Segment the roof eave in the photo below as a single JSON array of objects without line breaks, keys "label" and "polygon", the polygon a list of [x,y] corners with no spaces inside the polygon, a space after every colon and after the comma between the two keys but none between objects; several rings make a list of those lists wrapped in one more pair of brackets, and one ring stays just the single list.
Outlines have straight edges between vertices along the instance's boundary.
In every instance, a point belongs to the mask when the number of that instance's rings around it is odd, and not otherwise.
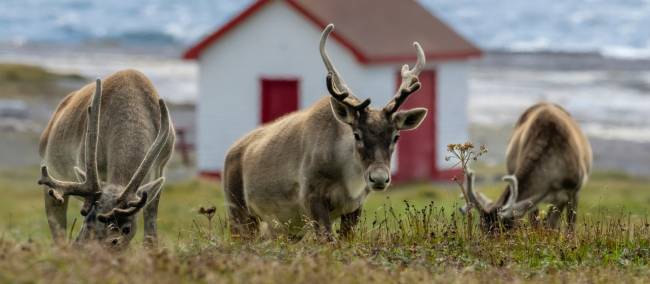
[{"label": "roof eave", "polygon": [[198,59],[200,55],[203,51],[205,49],[234,28],[239,24],[262,8],[267,3],[271,2],[271,0],[258,0],[245,9],[239,14],[237,16],[230,20],[216,31],[206,37],[191,47],[183,54],[182,58],[188,60],[193,60]]},{"label": "roof eave", "polygon": [[[188,49],[181,58],[188,60],[194,60],[198,59],[203,51],[250,16],[255,13],[272,0],[258,0],[251,5],[238,15],[229,21],[216,31]],[[360,64],[373,64],[402,63],[405,61],[417,60],[415,55],[403,55],[372,57],[368,57],[348,40],[340,35],[339,33],[333,32],[331,36],[338,42],[350,51]],[[434,53],[426,54],[427,60],[438,61],[443,61],[464,60],[482,56],[481,50],[477,48],[473,48],[468,51],[444,53]],[[294,0],[285,0],[286,3],[293,8],[320,29],[324,29],[328,23],[320,19],[315,15],[300,5]]]}]

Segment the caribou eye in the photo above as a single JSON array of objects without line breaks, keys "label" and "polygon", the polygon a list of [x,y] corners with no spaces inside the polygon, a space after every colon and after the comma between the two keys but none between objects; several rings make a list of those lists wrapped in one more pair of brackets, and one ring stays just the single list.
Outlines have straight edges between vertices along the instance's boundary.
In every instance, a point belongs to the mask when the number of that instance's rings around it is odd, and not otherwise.
[{"label": "caribou eye", "polygon": [[130,229],[132,228],[128,227],[124,227],[123,229],[122,227],[122,232],[124,235],[128,235],[130,233]]},{"label": "caribou eye", "polygon": [[400,136],[401,135],[396,135],[395,137],[394,135],[393,142],[394,143],[395,143],[399,140]]},{"label": "caribou eye", "polygon": [[354,137],[356,141],[361,141],[361,138],[359,134],[358,133],[354,133]]}]

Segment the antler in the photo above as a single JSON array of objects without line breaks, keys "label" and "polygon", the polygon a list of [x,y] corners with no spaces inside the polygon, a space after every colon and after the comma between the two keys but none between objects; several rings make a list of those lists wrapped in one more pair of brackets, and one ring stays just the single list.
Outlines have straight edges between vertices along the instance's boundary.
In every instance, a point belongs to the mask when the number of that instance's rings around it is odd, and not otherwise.
[{"label": "antler", "polygon": [[426,60],[423,49],[417,41],[412,44],[415,46],[417,54],[417,61],[413,69],[409,69],[409,66],[406,64],[402,66],[401,73],[402,80],[399,88],[396,94],[391,101],[390,100],[384,108],[384,110],[389,114],[396,112],[406,99],[410,95],[419,90],[421,86],[418,77],[424,67]]},{"label": "antler", "polygon": [[96,157],[97,155],[97,144],[99,132],[99,121],[101,101],[101,80],[97,78],[95,92],[91,104],[87,109],[88,117],[85,141],[85,162],[86,172],[85,180],[81,182],[71,182],[58,180],[50,176],[46,165],[41,166],[41,177],[37,183],[41,185],[45,185],[49,187],[48,194],[60,203],[64,203],[64,197],[72,195],[84,197],[87,201],[82,208],[87,208],[89,204],[89,197],[95,197],[99,192],[99,180]]},{"label": "antler", "polygon": [[478,209],[483,212],[488,212],[491,206],[492,202],[486,197],[480,193],[477,194],[474,189],[475,185],[475,175],[472,170],[468,169],[466,175],[467,188],[467,192],[468,198],[470,203]]},{"label": "antler", "polygon": [[130,201],[126,200],[136,193],[138,189],[153,165],[154,162],[164,147],[170,132],[170,120],[168,110],[164,102],[161,98],[159,101],[160,113],[160,127],[157,135],[152,145],[147,152],[143,160],[127,185],[125,189],[117,200],[117,206],[107,213],[97,215],[97,219],[101,222],[107,223],[112,220],[128,217],[136,213],[145,206],[148,198],[146,190],[142,192],[140,197]]},{"label": "antler", "polygon": [[[326,80],[328,90],[331,96],[350,107],[358,111],[366,108],[371,102],[369,98],[361,102],[354,96],[350,96],[351,92],[332,63],[325,49],[325,45],[330,33],[334,28],[334,24],[329,24],[324,30],[321,36],[319,48],[322,59],[328,73]],[[347,98],[353,100],[353,103],[345,99]]]},{"label": "antler", "polygon": [[[532,202],[528,200],[520,203],[517,202],[518,196],[518,181],[515,175],[506,175],[501,179],[509,184],[508,188],[510,193],[507,202],[502,207],[498,208],[498,213],[500,217],[505,218],[511,217],[517,214],[525,213],[525,208]],[[484,212],[491,212],[494,208],[495,204],[481,193],[477,194],[474,190],[474,172],[469,169],[467,174],[468,194],[468,198],[470,202],[480,210]]]},{"label": "antler", "polygon": [[138,199],[133,201],[128,202],[126,208],[114,208],[107,213],[97,215],[97,218],[100,222],[107,223],[111,220],[114,220],[127,217],[132,215],[136,213],[145,206],[147,199],[147,192],[142,192],[142,196]]},{"label": "antler", "polygon": [[500,209],[502,210],[507,210],[513,206],[517,200],[518,198],[518,181],[515,175],[507,175],[502,178],[502,180],[507,182],[509,183],[509,187],[510,193],[507,203]]},{"label": "antler", "polygon": [[545,197],[545,193],[538,193],[521,201],[517,201],[519,192],[518,185],[518,181],[515,175],[510,175],[508,176],[504,176],[504,181],[508,181],[510,183],[509,187],[510,195],[506,204],[498,210],[499,217],[504,218],[519,218],[525,214]]},{"label": "antler", "polygon": [[369,106],[371,102],[369,98],[360,103],[353,104],[345,100],[349,95],[348,91],[339,93],[333,86],[333,76],[331,72],[329,72],[326,78],[326,82],[328,90],[332,97],[333,97],[340,102],[352,108],[357,111],[362,110]]},{"label": "antler", "polygon": [[157,136],[152,145],[147,152],[143,160],[122,193],[118,199],[118,204],[126,201],[128,197],[134,194],[140,186],[144,180],[153,165],[154,162],[164,147],[170,132],[170,120],[168,110],[164,101],[160,98],[159,102],[160,112],[160,127]]}]

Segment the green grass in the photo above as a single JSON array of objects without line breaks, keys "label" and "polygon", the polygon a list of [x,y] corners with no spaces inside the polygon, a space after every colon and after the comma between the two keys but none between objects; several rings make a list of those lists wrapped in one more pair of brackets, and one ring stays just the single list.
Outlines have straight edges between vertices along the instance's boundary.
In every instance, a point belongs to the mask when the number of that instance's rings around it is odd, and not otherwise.
[{"label": "green grass", "polygon": [[22,99],[34,97],[60,98],[73,89],[71,85],[75,85],[79,86],[85,83],[84,77],[74,74],[60,74],[51,72],[41,67],[21,64],[10,64],[4,63],[0,65],[0,98],[18,98]]},{"label": "green grass", "polygon": [[[395,187],[386,192],[372,194],[364,208],[364,218],[354,238],[325,244],[310,232],[300,242],[292,242],[283,237],[263,238],[249,242],[233,239],[226,234],[223,200],[218,184],[209,181],[193,180],[168,184],[163,194],[159,219],[160,249],[148,250],[141,248],[141,235],[125,253],[112,254],[93,247],[82,249],[71,247],[55,248],[51,244],[42,205],[42,192],[35,184],[37,168],[29,168],[0,173],[0,186],[3,195],[0,201],[0,282],[98,282],[102,283],[149,282],[177,283],[182,282],[301,283],[356,283],[379,282],[395,283],[430,282],[508,282],[515,281],[548,282],[650,282],[650,229],[647,219],[647,211],[650,195],[646,180],[613,173],[596,173],[581,192],[578,225],[574,234],[523,226],[511,232],[495,235],[482,233],[475,227],[471,236],[466,232],[465,219],[455,213],[461,204],[458,191],[453,184],[417,184]],[[218,212],[210,227],[206,218],[197,213],[200,206],[217,206]],[[479,188],[491,197],[496,197],[503,188],[503,184],[481,183]],[[79,217],[77,201],[69,212],[69,220]]]}]

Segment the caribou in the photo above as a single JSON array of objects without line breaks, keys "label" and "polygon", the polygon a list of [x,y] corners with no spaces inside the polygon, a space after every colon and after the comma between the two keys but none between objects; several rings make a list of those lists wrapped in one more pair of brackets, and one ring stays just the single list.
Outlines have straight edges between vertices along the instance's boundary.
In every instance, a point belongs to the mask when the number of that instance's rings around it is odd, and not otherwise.
[{"label": "caribou", "polygon": [[508,182],[507,188],[495,202],[475,191],[475,173],[469,169],[466,176],[468,198],[472,206],[478,209],[484,230],[507,229],[513,227],[515,220],[528,213],[531,221],[537,223],[539,211],[538,204],[544,201],[551,204],[545,219],[545,225],[551,228],[558,228],[562,212],[566,211],[568,230],[574,230],[577,213],[578,192],[588,179],[592,163],[592,153],[590,143],[570,114],[559,105],[548,103],[539,103],[527,109],[518,120],[506,151],[507,175],[503,179]]},{"label": "caribou", "polygon": [[44,186],[44,198],[46,215],[53,238],[58,243],[64,242],[67,224],[66,215],[69,197],[74,196],[83,200],[81,215],[85,218],[76,241],[80,243],[94,241],[113,249],[124,249],[136,233],[136,214],[143,209],[145,244],[155,245],[157,240],[156,221],[161,188],[164,182],[163,172],[172,152],[175,138],[167,107],[148,78],[138,71],[124,70],[105,78],[103,85],[99,78],[94,85],[90,84],[64,98],[57,108],[42,135],[40,142],[40,154],[43,160],[39,184]]},{"label": "caribou", "polygon": [[319,236],[335,241],[332,229],[333,221],[340,218],[341,224],[339,234],[349,236],[359,219],[364,201],[370,192],[386,190],[391,180],[391,155],[400,136],[400,131],[416,129],[428,113],[425,108],[397,111],[409,96],[420,88],[418,77],[425,64],[424,52],[419,44],[415,42],[417,61],[412,70],[405,64],[401,70],[402,81],[396,94],[381,110],[370,107],[370,99],[361,100],[354,96],[331,61],[325,49],[325,43],[334,27],[331,23],[323,30],[320,41],[320,53],[327,71],[326,84],[329,95],[320,99],[309,108],[289,114],[252,131],[233,144],[226,155],[223,180],[231,231],[236,236],[249,237],[258,232],[260,222],[282,224],[284,228],[302,227],[307,223],[313,223]]}]

